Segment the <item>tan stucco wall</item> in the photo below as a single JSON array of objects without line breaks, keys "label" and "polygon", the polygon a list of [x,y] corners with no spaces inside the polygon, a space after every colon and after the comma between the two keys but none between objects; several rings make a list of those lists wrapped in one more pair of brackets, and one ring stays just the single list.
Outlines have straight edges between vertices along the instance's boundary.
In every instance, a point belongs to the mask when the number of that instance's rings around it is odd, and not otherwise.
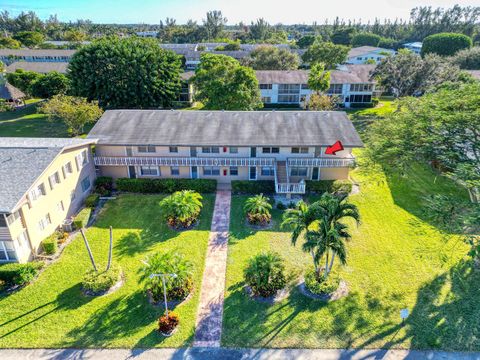
[{"label": "tan stucco wall", "polygon": [[[23,197],[19,207],[15,210],[20,209],[21,218],[9,225],[10,232],[16,248],[19,262],[24,262],[29,260],[31,254],[30,251],[21,251],[17,239],[23,230],[22,221],[27,231],[33,253],[38,250],[41,242],[55,231],[67,217],[74,215],[82,206],[85,198],[90,192],[94,185],[95,175],[95,169],[93,163],[93,159],[89,150],[89,162],[78,171],[75,157],[89,146],[83,146],[70,150],[66,150],[56,158],[33,185],[30,189],[33,189],[43,183],[47,194],[34,201],[29,201],[28,196],[28,191]],[[45,229],[40,230],[38,223],[47,213],[50,215],[51,223]],[[48,177],[58,171],[61,181],[51,189]],[[69,161],[72,165],[73,173],[64,178],[62,168]],[[91,183],[90,189],[85,192],[82,191],[81,181],[88,176]],[[62,201],[64,211],[59,210],[56,205]],[[75,194],[73,201],[72,194]]]},{"label": "tan stucco wall", "polygon": [[321,168],[320,171],[320,179],[323,180],[343,180],[348,179],[349,169],[350,168]]},{"label": "tan stucco wall", "polygon": [[128,177],[128,168],[123,166],[101,166],[100,169],[100,175],[102,176],[106,176],[114,178],[114,179],[119,178],[124,178]]}]

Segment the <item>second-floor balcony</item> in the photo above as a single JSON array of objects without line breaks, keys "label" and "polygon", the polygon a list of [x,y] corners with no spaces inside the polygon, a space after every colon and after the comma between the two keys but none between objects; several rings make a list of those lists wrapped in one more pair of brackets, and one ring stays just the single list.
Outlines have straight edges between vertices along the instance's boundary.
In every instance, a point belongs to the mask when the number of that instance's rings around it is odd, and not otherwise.
[{"label": "second-floor balcony", "polygon": [[353,167],[355,164],[355,160],[353,156],[351,157],[338,158],[330,157],[304,158],[291,158],[287,159],[287,163],[290,167],[294,166],[305,167],[321,167],[325,168],[348,167]]},{"label": "second-floor balcony", "polygon": [[110,156],[95,156],[94,160],[95,165],[104,166],[270,166],[270,167],[275,165],[275,158],[259,158],[225,157],[132,157]]}]

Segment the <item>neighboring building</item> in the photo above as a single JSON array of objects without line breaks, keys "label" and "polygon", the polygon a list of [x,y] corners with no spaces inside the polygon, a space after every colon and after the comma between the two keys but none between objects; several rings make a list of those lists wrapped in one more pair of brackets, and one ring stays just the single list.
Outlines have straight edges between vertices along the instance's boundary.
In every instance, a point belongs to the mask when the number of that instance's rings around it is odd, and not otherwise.
[{"label": "neighboring building", "polygon": [[[87,138],[97,139],[95,162],[101,175],[116,178],[196,178],[215,179],[222,184],[235,180],[274,180],[277,193],[305,193],[305,180],[320,180],[347,179],[350,167],[355,163],[351,149],[364,146],[352,123],[344,112],[284,111],[187,111],[165,110],[107,110],[91,131]],[[337,141],[341,141],[345,149],[335,155],[325,155],[325,149]]]},{"label": "neighboring building", "polygon": [[7,82],[2,83],[4,84],[0,84],[0,99],[2,99],[14,107],[18,106],[23,104],[23,100],[26,96],[23,92],[14,86]]},{"label": "neighboring building", "polygon": [[22,69],[26,71],[30,71],[45,74],[43,73],[48,73],[54,71],[61,73],[66,74],[68,65],[68,62],[36,62],[18,61],[13,63],[12,63],[6,67],[6,72],[9,73],[14,72],[18,69]]},{"label": "neighboring building", "polygon": [[417,54],[421,54],[422,46],[422,42],[414,42],[410,43],[406,43],[402,45],[403,47],[404,48],[409,50]]},{"label": "neighboring building", "polygon": [[36,62],[68,62],[76,51],[77,50],[49,49],[0,49],[0,60],[7,65],[17,61]]},{"label": "neighboring building", "polygon": [[25,262],[29,260],[38,252],[41,242],[58,228],[65,219],[75,214],[82,207],[85,197],[89,194],[95,179],[95,171],[90,148],[96,141],[92,139],[32,138],[0,138],[0,262],[12,261]]},{"label": "neighboring building", "polygon": [[368,46],[362,46],[360,47],[352,48],[349,52],[347,58],[347,64],[365,64],[369,60],[374,60],[378,64],[382,59],[386,57],[395,55],[395,51],[390,49]]},{"label": "neighboring building", "polygon": [[136,32],[136,34],[138,37],[149,38],[156,38],[158,34],[158,31],[143,31],[139,32]]},{"label": "neighboring building", "polygon": [[194,74],[193,70],[188,72],[183,72],[180,77],[181,77],[181,89],[178,97],[177,102],[179,106],[188,106],[192,104],[193,102],[194,91],[193,86],[190,82],[190,80],[193,76]]},{"label": "neighboring building", "polygon": [[58,46],[72,45],[71,44],[75,45],[79,44],[86,45],[91,43],[91,41],[73,41],[55,40],[47,40],[43,42],[46,43],[53,45]]}]

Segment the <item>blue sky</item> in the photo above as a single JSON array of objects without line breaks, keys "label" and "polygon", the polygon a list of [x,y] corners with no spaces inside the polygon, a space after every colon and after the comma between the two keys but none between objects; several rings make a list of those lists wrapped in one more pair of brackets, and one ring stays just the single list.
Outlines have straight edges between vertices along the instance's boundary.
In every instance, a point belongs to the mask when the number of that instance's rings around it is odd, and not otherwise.
[{"label": "blue sky", "polygon": [[241,21],[248,23],[257,18],[262,17],[271,23],[281,22],[285,24],[300,23],[310,24],[314,21],[322,22],[326,19],[333,19],[337,16],[345,18],[368,20],[376,17],[383,18],[408,18],[410,9],[416,6],[425,5],[448,7],[456,3],[463,5],[478,6],[478,0],[432,0],[428,1],[416,0],[345,0],[341,1],[323,0],[281,1],[283,0],[136,0],[6,0],[0,0],[0,9],[8,11],[12,14],[16,15],[22,11],[33,10],[42,18],[46,18],[51,14],[57,14],[60,20],[66,21],[80,19],[89,19],[98,23],[146,23],[157,24],[162,19],[169,17],[176,18],[178,23],[183,23],[190,19],[200,22],[208,10],[220,9],[232,25]]}]

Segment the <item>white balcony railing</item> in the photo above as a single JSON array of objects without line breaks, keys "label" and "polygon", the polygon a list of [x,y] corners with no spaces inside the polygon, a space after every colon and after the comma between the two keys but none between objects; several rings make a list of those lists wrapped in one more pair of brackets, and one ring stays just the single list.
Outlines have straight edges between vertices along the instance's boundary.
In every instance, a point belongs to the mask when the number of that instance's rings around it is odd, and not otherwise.
[{"label": "white balcony railing", "polygon": [[305,186],[306,186],[304,182],[299,182],[301,183],[276,183],[275,185],[276,189],[276,193],[282,193],[287,194],[285,193],[296,194],[304,194],[305,192]]},{"label": "white balcony railing", "polygon": [[286,163],[290,166],[305,166],[326,167],[351,167],[355,165],[355,160],[352,156],[348,158],[289,158]]},{"label": "white balcony railing", "polygon": [[274,166],[276,160],[272,158],[254,158],[212,157],[207,158],[205,157],[133,157],[107,156],[95,156],[94,161],[95,165],[104,166],[185,166],[270,166]]}]

